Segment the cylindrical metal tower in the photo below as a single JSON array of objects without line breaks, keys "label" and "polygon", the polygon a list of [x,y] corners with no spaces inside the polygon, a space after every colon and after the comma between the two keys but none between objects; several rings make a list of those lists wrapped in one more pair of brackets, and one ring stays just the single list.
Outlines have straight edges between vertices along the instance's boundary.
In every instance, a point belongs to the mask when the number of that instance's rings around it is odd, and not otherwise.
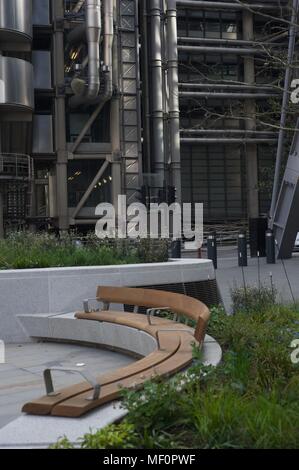
[{"label": "cylindrical metal tower", "polygon": [[[26,155],[4,153],[4,148],[8,147],[2,127],[3,122],[9,123],[11,135],[17,135],[17,126],[14,132],[13,128],[23,122],[31,122],[34,102],[33,67],[30,61],[30,57],[32,37],[32,0],[0,0],[0,237],[4,236],[4,225],[10,224],[19,226],[23,224],[28,213],[30,194],[30,183],[33,177],[32,159]],[[22,141],[18,144],[22,149]],[[20,52],[24,58],[20,59]]]}]

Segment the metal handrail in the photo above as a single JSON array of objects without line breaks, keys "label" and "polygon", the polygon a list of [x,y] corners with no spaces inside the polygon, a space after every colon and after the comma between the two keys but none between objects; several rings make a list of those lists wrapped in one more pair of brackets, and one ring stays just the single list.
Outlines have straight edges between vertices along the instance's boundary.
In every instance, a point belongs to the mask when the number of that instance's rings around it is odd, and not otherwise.
[{"label": "metal handrail", "polygon": [[[34,174],[33,166],[33,162],[32,158],[28,155],[19,153],[0,153],[0,179],[6,179],[10,178],[21,179],[26,179],[30,180],[33,178]],[[4,172],[6,166],[9,166],[7,173]]]},{"label": "metal handrail", "polygon": [[[160,307],[156,308],[151,308],[147,309],[146,313],[149,325],[152,325],[151,319],[157,312],[157,314],[162,312],[165,311],[170,311],[172,310],[168,307]],[[173,321],[177,321],[177,315],[175,312],[174,316],[175,320]]]},{"label": "metal handrail", "polygon": [[94,390],[93,396],[85,399],[91,401],[98,400],[100,395],[101,387],[96,378],[88,371],[82,371],[77,369],[64,367],[60,367],[56,366],[58,367],[53,367],[45,369],[43,373],[47,396],[54,397],[60,395],[60,393],[54,391],[54,388],[51,371],[58,371],[76,373],[80,374],[93,388]]}]

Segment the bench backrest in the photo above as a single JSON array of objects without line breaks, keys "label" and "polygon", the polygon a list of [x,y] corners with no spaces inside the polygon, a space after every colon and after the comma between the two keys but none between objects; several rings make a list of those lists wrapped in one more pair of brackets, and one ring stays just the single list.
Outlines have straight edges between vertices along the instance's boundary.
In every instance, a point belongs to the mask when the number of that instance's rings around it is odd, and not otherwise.
[{"label": "bench backrest", "polygon": [[183,315],[196,322],[194,338],[201,344],[204,340],[206,329],[210,315],[210,311],[206,305],[197,299],[181,294],[151,289],[137,288],[121,287],[99,286],[97,292],[97,299],[106,303],[111,303],[124,304],[150,308],[168,307],[171,311],[180,315]]}]

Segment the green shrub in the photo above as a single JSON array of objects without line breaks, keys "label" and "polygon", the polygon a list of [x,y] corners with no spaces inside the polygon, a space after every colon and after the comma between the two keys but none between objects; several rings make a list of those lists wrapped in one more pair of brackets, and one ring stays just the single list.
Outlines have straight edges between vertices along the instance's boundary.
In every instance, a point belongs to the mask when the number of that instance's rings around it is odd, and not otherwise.
[{"label": "green shrub", "polygon": [[233,307],[234,312],[244,311],[251,312],[256,311],[260,311],[267,307],[267,306],[275,304],[277,295],[277,291],[274,286],[270,287],[264,285],[260,285],[259,287],[252,286],[242,287],[236,287],[231,290],[231,294]]},{"label": "green shrub", "polygon": [[83,241],[78,243],[75,234],[71,234],[59,239],[53,235],[45,233],[39,234],[35,234],[24,232],[15,232],[10,234],[5,240],[0,240],[0,269],[22,269],[56,267],[94,266],[158,262],[162,262],[168,260],[168,245],[165,241],[153,240],[141,240],[133,243],[131,240],[100,240],[93,234],[88,235]]},{"label": "green shrub", "polygon": [[110,425],[105,428],[93,433],[91,432],[86,434],[81,438],[78,441],[77,445],[75,446],[65,437],[60,440],[55,444],[50,447],[50,449],[71,449],[78,447],[85,449],[130,449],[137,448],[139,436],[135,431],[133,425],[124,422],[117,425]]}]

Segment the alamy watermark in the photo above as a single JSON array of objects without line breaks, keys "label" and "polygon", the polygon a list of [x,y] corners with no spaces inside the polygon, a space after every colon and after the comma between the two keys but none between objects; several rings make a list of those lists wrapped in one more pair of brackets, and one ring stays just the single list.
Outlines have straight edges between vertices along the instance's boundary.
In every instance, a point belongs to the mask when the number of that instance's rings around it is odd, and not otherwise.
[{"label": "alamy watermark", "polygon": [[293,364],[299,364],[299,339],[296,339],[292,341],[290,346],[295,350],[291,353],[291,360]]},{"label": "alamy watermark", "polygon": [[0,364],[4,364],[5,362],[5,345],[4,341],[0,340]]},{"label": "alamy watermark", "polygon": [[116,209],[111,203],[102,203],[97,206],[95,214],[99,219],[96,225],[96,236],[101,239],[108,238],[116,238],[123,239],[130,238],[134,239],[143,238],[149,238],[156,239],[160,238],[177,240],[182,238],[194,241],[200,247],[203,241],[203,204],[199,203],[192,204],[188,203],[179,204],[175,203],[169,205],[165,203],[158,204],[153,203],[147,208],[143,203],[133,203],[127,206],[127,197],[121,194],[118,198],[118,205]]},{"label": "alamy watermark", "polygon": [[291,93],[290,99],[293,104],[298,104],[299,102],[299,79],[293,79],[291,83],[291,87],[293,90]]}]

